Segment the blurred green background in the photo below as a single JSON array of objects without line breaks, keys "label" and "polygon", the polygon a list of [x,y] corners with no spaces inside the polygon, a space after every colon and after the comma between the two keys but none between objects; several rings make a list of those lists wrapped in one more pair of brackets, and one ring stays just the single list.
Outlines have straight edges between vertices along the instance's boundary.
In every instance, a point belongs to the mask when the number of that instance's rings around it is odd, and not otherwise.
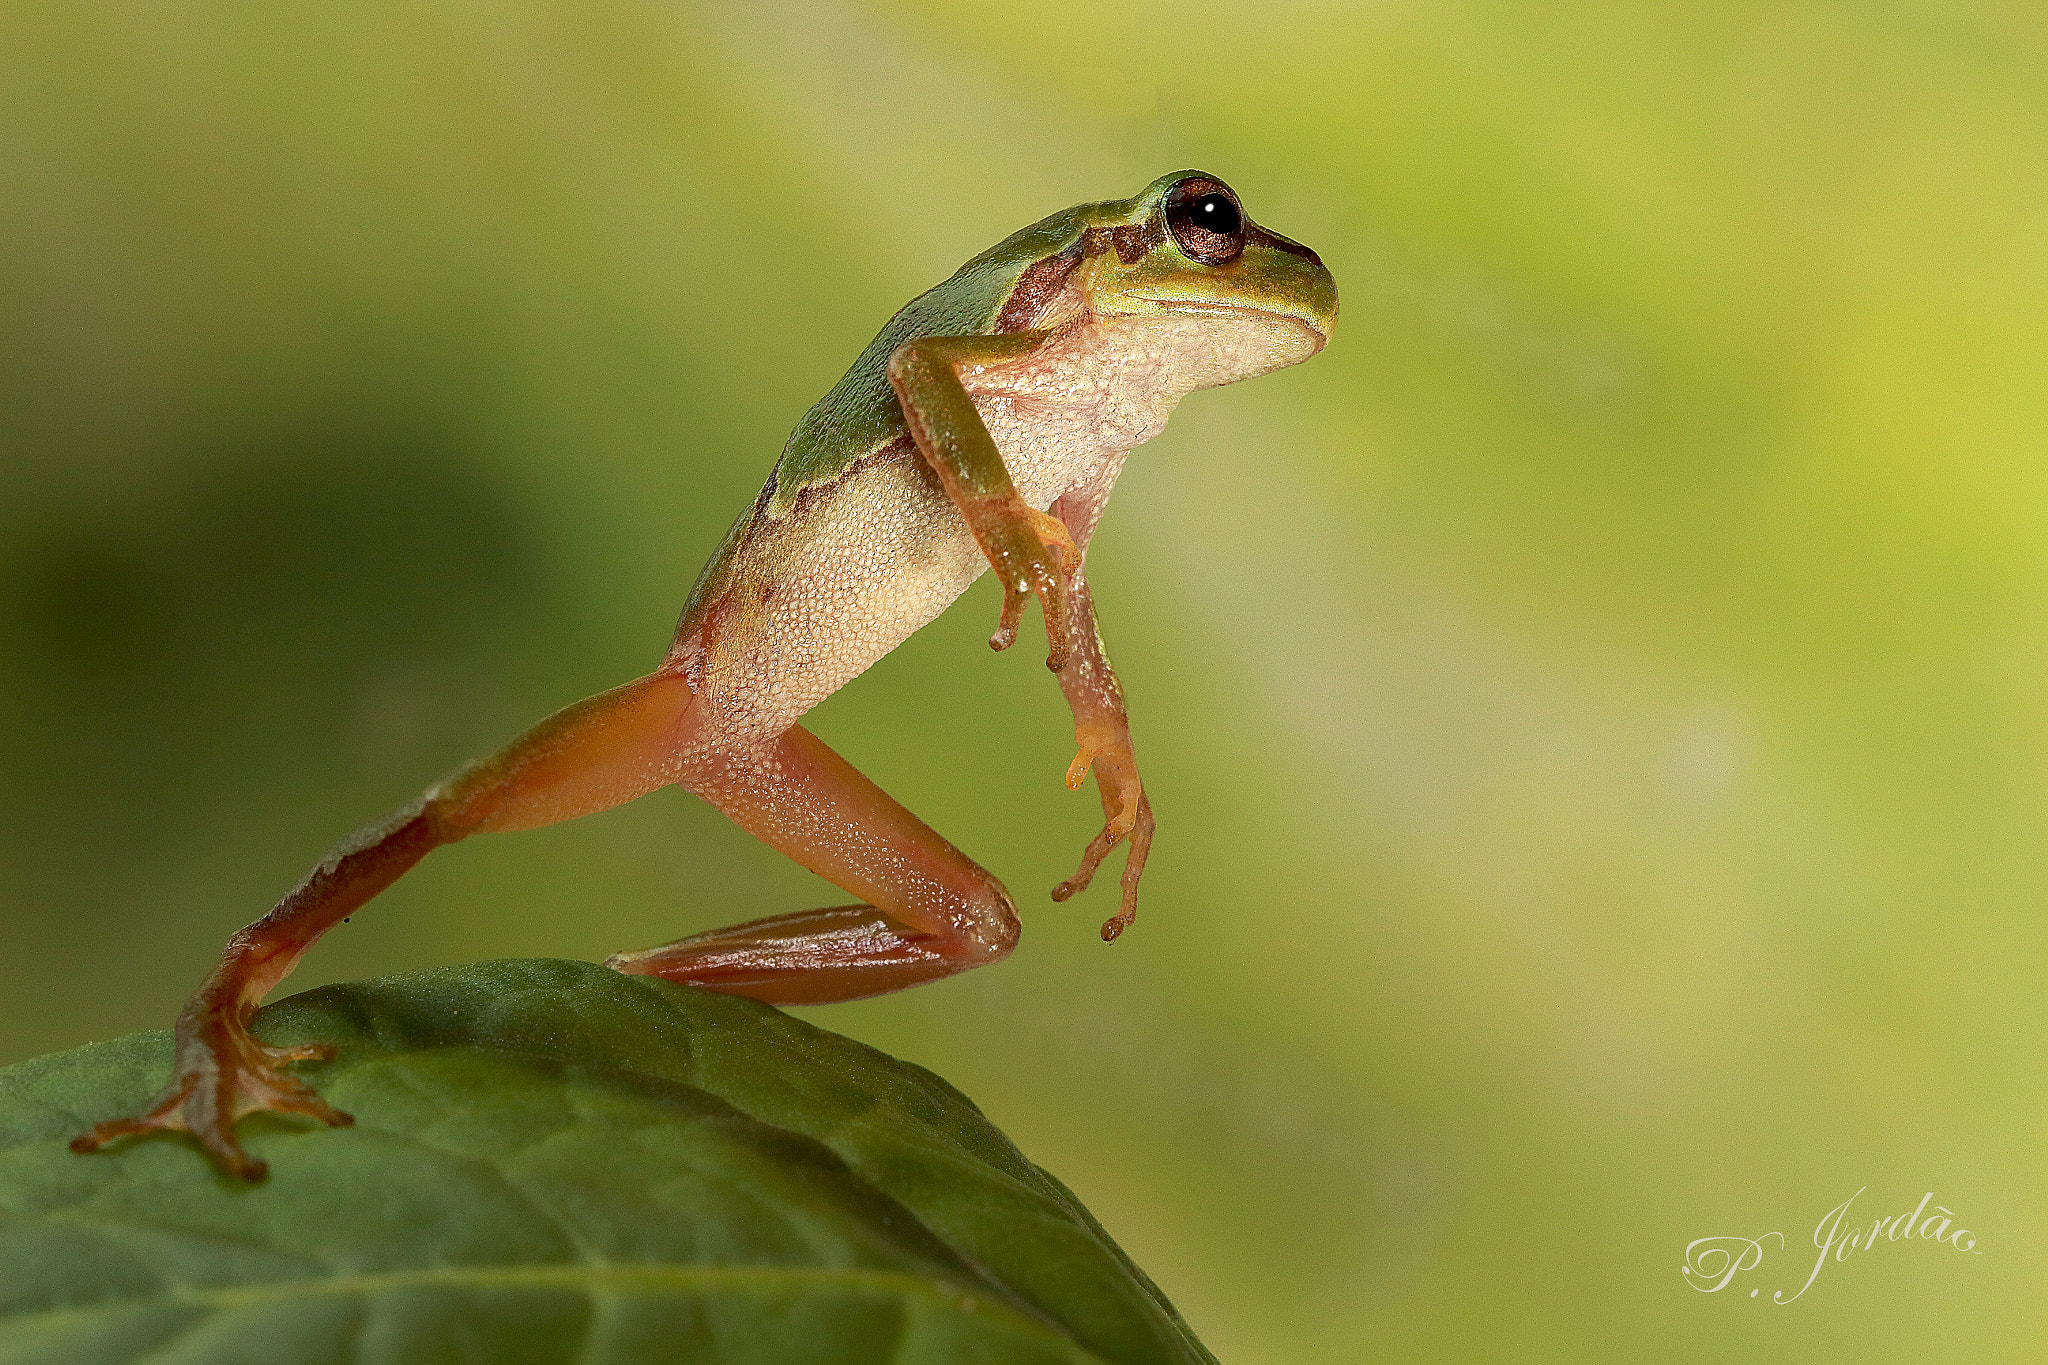
[{"label": "blurred green background", "polygon": [[[1098,812],[1061,786],[1070,726],[1035,657],[989,653],[990,583],[815,714],[817,732],[1009,883],[1027,914],[1024,945],[999,969],[806,1017],[938,1070],[1083,1197],[1226,1361],[2036,1361],[2048,1353],[2048,1011],[2048,16],[2024,3],[1081,3],[201,2],[0,8],[0,1062],[168,1021],[220,946],[337,838],[553,708],[650,668],[696,571],[799,417],[897,306],[1018,225],[1188,165],[1225,175],[1259,219],[1318,248],[1344,291],[1337,341],[1312,364],[1188,401],[1167,433],[1132,459],[1091,561],[1162,828],[1136,930],[1104,948],[1108,888],[1052,906]],[[584,822],[444,850],[313,953],[292,986],[491,956],[604,954],[839,896],[672,791]],[[1796,1303],[1820,1217],[1863,1187],[1851,1219],[1907,1211],[1926,1190],[1974,1231],[1980,1254],[1890,1242],[1830,1265]],[[1716,1295],[1678,1274],[1693,1238],[1774,1232],[1790,1246]]]}]

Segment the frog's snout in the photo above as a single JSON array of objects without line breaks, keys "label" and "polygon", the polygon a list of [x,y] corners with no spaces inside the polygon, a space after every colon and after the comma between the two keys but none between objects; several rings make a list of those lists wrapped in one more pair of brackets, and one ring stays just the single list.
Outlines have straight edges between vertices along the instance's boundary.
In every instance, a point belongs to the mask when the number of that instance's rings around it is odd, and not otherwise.
[{"label": "frog's snout", "polygon": [[1298,320],[1316,335],[1314,351],[1321,351],[1333,334],[1339,310],[1337,290],[1333,277],[1314,250],[1270,230],[1259,228],[1247,254],[1247,263],[1257,278],[1256,289],[1264,305],[1276,313]]}]

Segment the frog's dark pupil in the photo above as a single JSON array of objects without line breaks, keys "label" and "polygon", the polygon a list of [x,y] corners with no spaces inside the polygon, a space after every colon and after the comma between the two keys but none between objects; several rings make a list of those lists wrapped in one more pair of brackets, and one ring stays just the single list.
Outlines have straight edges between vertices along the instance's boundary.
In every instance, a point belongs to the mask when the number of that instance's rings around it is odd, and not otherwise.
[{"label": "frog's dark pupil", "polygon": [[1198,198],[1190,208],[1190,217],[1194,225],[1220,236],[1228,236],[1237,233],[1241,226],[1240,214],[1235,204],[1224,195],[1212,193]]},{"label": "frog's dark pupil", "polygon": [[1235,199],[1226,187],[1212,180],[1195,178],[1183,181],[1172,188],[1164,201],[1164,217],[1178,247],[1191,261],[1208,266],[1224,266],[1238,258],[1245,246],[1246,223]]}]

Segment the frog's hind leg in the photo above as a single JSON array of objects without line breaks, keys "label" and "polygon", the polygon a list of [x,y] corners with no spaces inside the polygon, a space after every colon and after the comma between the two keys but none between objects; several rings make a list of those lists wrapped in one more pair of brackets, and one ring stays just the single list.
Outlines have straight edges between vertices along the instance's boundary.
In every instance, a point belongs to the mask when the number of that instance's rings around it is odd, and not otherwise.
[{"label": "frog's hind leg", "polygon": [[1012,901],[996,880],[800,726],[763,745],[692,765],[679,781],[757,837],[864,901],[860,904],[801,912],[724,928],[651,949],[616,955],[607,964],[623,972],[652,975],[779,1004],[824,1003],[881,994],[1001,959],[1017,942],[1019,927]]},{"label": "frog's hind leg", "polygon": [[703,715],[679,670],[664,670],[571,706],[541,722],[493,757],[471,765],[380,824],[343,842],[265,916],[232,937],[215,968],[178,1017],[172,1081],[142,1114],[101,1123],[72,1141],[73,1151],[88,1153],[118,1138],[163,1129],[191,1131],[223,1171],[251,1180],[263,1178],[265,1164],[245,1154],[234,1135],[235,1120],[259,1109],[298,1114],[338,1126],[352,1121],[280,1066],[333,1055],[324,1045],[272,1048],[251,1037],[247,1025],[258,1004],[315,941],[437,847],[481,831],[531,828],[607,808],[674,780],[687,741]]},{"label": "frog's hind leg", "polygon": [[280,1067],[332,1054],[324,1045],[270,1048],[247,1032],[255,1007],[317,939],[437,847],[477,833],[532,828],[605,809],[674,781],[704,796],[750,831],[869,903],[740,926],[613,962],[618,967],[783,1003],[850,999],[911,985],[999,958],[1016,942],[1016,916],[1000,885],[808,734],[797,728],[766,744],[738,744],[719,733],[714,709],[700,704],[679,669],[667,668],[551,715],[491,758],[472,764],[381,824],[342,843],[266,916],[237,933],[178,1019],[172,1081],[142,1113],[100,1124],[73,1140],[73,1150],[88,1153],[118,1138],[164,1129],[189,1130],[224,1171],[255,1181],[266,1167],[246,1154],[233,1135],[236,1120],[259,1109],[293,1113],[338,1125],[351,1121]]}]

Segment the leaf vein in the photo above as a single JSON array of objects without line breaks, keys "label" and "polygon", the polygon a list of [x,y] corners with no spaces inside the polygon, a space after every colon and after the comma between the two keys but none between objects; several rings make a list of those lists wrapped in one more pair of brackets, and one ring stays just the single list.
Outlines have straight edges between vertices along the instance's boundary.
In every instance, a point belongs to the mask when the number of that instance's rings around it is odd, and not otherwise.
[{"label": "leaf vein", "polygon": [[161,1295],[47,1309],[0,1320],[0,1333],[56,1331],[105,1313],[128,1311],[153,1305],[190,1307],[222,1312],[306,1298],[374,1295],[416,1288],[582,1290],[595,1296],[670,1292],[693,1293],[711,1289],[783,1291],[816,1285],[928,1300],[950,1312],[1003,1317],[1034,1335],[1060,1343],[1078,1361],[1099,1361],[1064,1332],[983,1295],[967,1296],[902,1272],[842,1267],[701,1266],[615,1263],[538,1266],[442,1266],[204,1289],[176,1289]]}]

